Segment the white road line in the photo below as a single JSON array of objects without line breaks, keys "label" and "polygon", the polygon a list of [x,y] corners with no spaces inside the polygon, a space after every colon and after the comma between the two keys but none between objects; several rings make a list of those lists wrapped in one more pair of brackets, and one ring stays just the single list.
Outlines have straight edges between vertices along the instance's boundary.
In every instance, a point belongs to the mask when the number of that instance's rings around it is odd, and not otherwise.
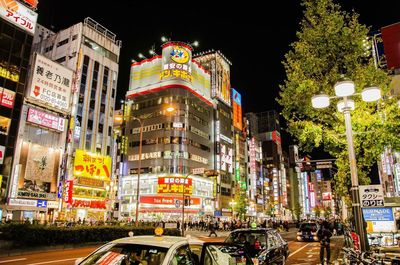
[{"label": "white road line", "polygon": [[293,256],[295,254],[300,251],[304,248],[310,244],[312,243],[307,243],[307,244],[297,250],[289,255],[289,257]]},{"label": "white road line", "polygon": [[26,260],[26,258],[19,258],[21,259],[16,259],[10,260],[0,261],[0,263],[6,263],[19,261]]},{"label": "white road line", "polygon": [[29,265],[35,265],[46,264],[55,263],[67,261],[75,260],[79,258],[79,257],[75,258],[68,259],[58,260],[48,261],[44,262],[34,263],[26,264]]}]

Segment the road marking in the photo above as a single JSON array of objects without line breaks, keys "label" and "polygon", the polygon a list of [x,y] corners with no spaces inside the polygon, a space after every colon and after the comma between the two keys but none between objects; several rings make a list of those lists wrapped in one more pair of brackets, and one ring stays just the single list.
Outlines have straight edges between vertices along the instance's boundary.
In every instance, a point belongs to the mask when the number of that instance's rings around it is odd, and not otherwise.
[{"label": "road marking", "polygon": [[307,243],[307,244],[297,250],[289,255],[289,257],[293,256],[295,254],[300,251],[304,248],[310,244],[311,243]]},{"label": "road marking", "polygon": [[34,263],[26,264],[29,265],[34,265],[47,264],[61,262],[75,260],[79,259],[81,257],[77,257],[77,258],[66,259],[60,260],[56,260],[44,262]]},{"label": "road marking", "polygon": [[16,259],[10,260],[0,261],[0,263],[4,263],[13,262],[19,261],[26,260],[26,258],[19,258],[21,259]]}]

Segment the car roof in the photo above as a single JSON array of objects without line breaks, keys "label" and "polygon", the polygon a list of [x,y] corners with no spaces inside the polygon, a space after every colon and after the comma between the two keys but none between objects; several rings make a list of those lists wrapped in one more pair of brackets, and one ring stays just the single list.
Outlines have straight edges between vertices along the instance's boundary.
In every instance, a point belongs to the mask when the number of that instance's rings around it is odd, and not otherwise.
[{"label": "car roof", "polygon": [[239,228],[241,229],[236,229],[231,232],[231,233],[242,232],[263,232],[274,231],[274,229],[272,228],[258,228],[254,229],[250,228]]},{"label": "car roof", "polygon": [[153,246],[167,248],[171,248],[174,244],[182,242],[183,243],[198,244],[202,244],[205,242],[197,238],[188,237],[168,236],[163,236],[147,235],[145,236],[137,236],[121,238],[113,241],[110,243],[119,244],[133,244]]}]

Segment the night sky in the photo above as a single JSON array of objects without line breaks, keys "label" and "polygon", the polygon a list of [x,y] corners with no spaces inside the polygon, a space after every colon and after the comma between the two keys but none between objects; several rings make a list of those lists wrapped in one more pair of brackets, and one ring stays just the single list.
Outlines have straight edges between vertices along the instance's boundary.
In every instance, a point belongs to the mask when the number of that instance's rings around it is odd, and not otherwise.
[{"label": "night sky", "polygon": [[[240,5],[232,2],[222,3],[218,1],[165,1],[161,4],[154,1],[115,0],[106,2],[93,0],[69,1],[39,0],[38,11],[39,15],[38,22],[44,26],[57,31],[79,22],[83,22],[84,18],[89,16],[116,34],[118,39],[122,41],[118,82],[118,99],[123,99],[128,88],[130,64],[131,59],[139,60],[138,53],[142,53],[149,57],[148,50],[154,45],[159,54],[161,44],[160,37],[164,35],[172,39],[188,42],[199,41],[200,45],[194,52],[206,51],[210,49],[219,50],[232,62],[231,71],[231,85],[242,94],[242,101],[244,112],[256,112],[274,109],[280,111],[281,107],[275,101],[279,90],[278,86],[283,83],[285,76],[282,62],[291,42],[296,40],[295,34],[299,27],[303,11],[299,1],[239,1]],[[375,30],[387,25],[400,21],[400,1],[390,0],[371,1],[359,0],[343,0],[335,2],[340,4],[344,10],[349,11],[353,9],[360,14],[360,21]],[[283,141],[286,145],[292,141],[283,133]]]}]

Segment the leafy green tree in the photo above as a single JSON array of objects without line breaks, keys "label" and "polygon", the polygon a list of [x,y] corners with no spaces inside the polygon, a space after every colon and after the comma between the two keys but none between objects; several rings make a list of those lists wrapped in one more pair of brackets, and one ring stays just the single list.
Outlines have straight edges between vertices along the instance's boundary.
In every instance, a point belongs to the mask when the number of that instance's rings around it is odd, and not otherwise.
[{"label": "leafy green tree", "polygon": [[323,93],[333,96],[335,83],[344,79],[354,80],[358,94],[365,87],[376,86],[380,88],[385,99],[377,103],[367,103],[362,101],[360,96],[351,97],[355,102],[356,108],[351,112],[353,134],[360,185],[369,183],[368,175],[370,168],[377,160],[386,146],[397,150],[400,143],[400,112],[396,104],[398,99],[387,96],[390,89],[390,78],[387,72],[375,67],[373,60],[366,47],[369,28],[357,22],[359,15],[353,12],[349,13],[343,10],[331,0],[303,0],[302,5],[305,9],[297,36],[298,40],[291,44],[291,49],[285,56],[284,65],[286,73],[286,79],[280,87],[280,96],[277,100],[283,107],[282,115],[287,120],[288,130],[298,141],[302,151],[309,152],[314,148],[323,147],[325,151],[337,159],[336,164],[338,171],[335,175],[335,189],[337,194],[348,196],[351,185],[344,117],[336,108],[337,99],[332,100],[330,107],[323,109],[313,109],[311,102],[312,96]]},{"label": "leafy green tree", "polygon": [[242,192],[237,192],[235,195],[234,201],[235,203],[233,208],[240,220],[243,220],[245,216],[247,203],[246,200],[245,191],[240,191]]},{"label": "leafy green tree", "polygon": [[296,219],[296,220],[300,220],[301,215],[302,211],[302,208],[299,202],[297,200],[294,204],[294,206],[293,213]]}]

